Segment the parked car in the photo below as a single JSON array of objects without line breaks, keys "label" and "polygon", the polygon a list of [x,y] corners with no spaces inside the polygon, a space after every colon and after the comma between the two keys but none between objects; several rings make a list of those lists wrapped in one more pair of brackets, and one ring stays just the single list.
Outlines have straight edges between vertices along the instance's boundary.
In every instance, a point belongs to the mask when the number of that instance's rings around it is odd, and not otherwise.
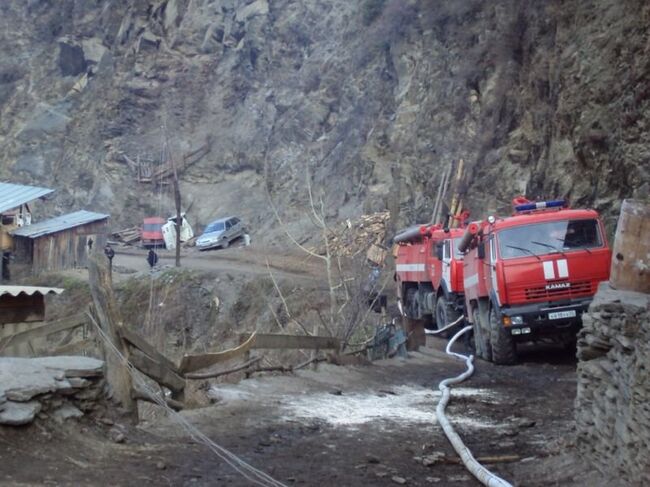
[{"label": "parked car", "polygon": [[236,217],[229,217],[216,220],[210,223],[205,229],[202,235],[196,240],[196,245],[199,250],[206,250],[218,247],[227,248],[232,241],[244,235],[245,231],[242,223],[240,219]]},{"label": "parked car", "polygon": [[144,248],[165,248],[165,243],[162,228],[166,221],[166,220],[160,217],[149,217],[143,219],[143,224],[141,228],[141,243]]}]

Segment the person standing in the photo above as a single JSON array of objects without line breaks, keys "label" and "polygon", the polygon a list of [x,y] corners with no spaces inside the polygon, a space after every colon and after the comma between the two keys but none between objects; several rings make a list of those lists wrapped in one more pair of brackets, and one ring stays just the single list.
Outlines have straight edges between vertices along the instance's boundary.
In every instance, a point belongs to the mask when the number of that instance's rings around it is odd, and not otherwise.
[{"label": "person standing", "polygon": [[151,269],[153,269],[157,263],[158,261],[158,256],[154,250],[150,249],[147,256],[147,261]]}]

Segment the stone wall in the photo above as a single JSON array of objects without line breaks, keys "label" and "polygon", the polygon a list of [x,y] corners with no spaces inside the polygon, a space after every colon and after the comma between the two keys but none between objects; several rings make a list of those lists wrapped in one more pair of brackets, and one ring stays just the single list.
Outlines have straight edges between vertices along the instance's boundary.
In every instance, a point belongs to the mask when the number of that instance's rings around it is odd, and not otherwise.
[{"label": "stone wall", "polygon": [[603,283],[584,319],[584,327],[579,336],[578,347],[578,383],[575,415],[577,426],[577,445],[581,456],[604,474],[633,485],[648,485],[650,476],[650,295],[634,292],[613,290],[607,283]]},{"label": "stone wall", "polygon": [[96,411],[103,396],[103,362],[94,358],[70,356],[28,358],[0,357],[0,425],[18,426],[30,423],[37,418],[44,419],[52,418],[57,421],[63,421],[69,418],[77,418]]}]

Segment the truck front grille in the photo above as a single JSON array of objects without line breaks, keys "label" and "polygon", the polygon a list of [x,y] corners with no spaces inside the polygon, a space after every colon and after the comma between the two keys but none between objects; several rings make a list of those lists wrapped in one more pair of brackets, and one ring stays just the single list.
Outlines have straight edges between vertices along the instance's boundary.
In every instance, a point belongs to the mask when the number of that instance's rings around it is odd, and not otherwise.
[{"label": "truck front grille", "polygon": [[590,281],[578,281],[576,282],[571,282],[570,287],[566,288],[549,289],[545,286],[530,288],[525,288],[525,299],[532,301],[542,301],[573,298],[589,296],[594,293],[592,291],[592,286]]}]

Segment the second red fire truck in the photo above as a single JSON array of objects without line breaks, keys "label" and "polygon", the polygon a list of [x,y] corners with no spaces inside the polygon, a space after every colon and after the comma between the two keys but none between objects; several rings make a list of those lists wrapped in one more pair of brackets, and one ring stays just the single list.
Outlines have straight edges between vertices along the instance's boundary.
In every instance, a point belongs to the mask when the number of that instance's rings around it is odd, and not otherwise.
[{"label": "second red fire truck", "polygon": [[465,231],[459,228],[446,229],[439,225],[423,225],[404,230],[393,239],[397,246],[395,279],[397,283],[397,292],[404,314],[409,318],[425,320],[427,327],[441,328],[462,315],[464,306],[463,291],[463,255],[458,250],[458,244]]}]

